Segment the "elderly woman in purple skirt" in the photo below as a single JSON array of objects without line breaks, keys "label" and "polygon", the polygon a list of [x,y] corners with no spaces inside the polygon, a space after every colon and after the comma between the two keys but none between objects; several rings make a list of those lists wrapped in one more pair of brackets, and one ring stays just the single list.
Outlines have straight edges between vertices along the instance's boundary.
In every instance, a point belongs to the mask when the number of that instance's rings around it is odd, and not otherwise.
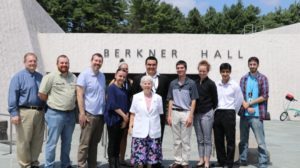
[{"label": "elderly woman in purple skirt", "polygon": [[129,131],[132,135],[131,160],[131,162],[134,166],[139,168],[146,167],[147,164],[152,166],[154,168],[160,167],[162,159],[161,135],[160,116],[163,112],[162,98],[157,94],[152,92],[153,81],[151,76],[142,76],[140,84],[143,90],[143,91],[138,93],[133,96],[132,104],[130,110],[129,110],[131,114],[129,127]]}]

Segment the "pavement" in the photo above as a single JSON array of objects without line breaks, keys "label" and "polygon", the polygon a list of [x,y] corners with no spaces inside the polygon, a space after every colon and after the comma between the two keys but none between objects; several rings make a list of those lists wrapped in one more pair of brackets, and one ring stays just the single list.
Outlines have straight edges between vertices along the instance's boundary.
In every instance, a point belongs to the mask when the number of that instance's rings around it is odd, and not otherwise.
[{"label": "pavement", "polygon": [[[270,163],[269,167],[274,168],[299,168],[300,142],[300,121],[264,121],[265,130],[267,147],[270,154]],[[13,143],[12,148],[12,153],[9,153],[9,143],[0,143],[0,168],[15,168],[19,167],[17,162],[16,153],[16,147]],[[163,144],[163,165],[166,167],[173,162],[173,143],[171,130],[169,126],[166,126]],[[71,151],[70,155],[72,162],[74,168],[76,168],[77,152],[79,143],[80,129],[77,124],[74,132]],[[257,146],[251,130],[250,141],[250,153],[251,151],[248,168],[252,168],[257,167]],[[194,166],[197,163],[198,155],[195,132],[193,131],[191,140],[191,144],[190,167]],[[98,167],[104,168],[108,167],[107,161],[104,149],[105,140],[101,142],[98,146]],[[56,168],[60,168],[59,156],[60,158],[60,141],[56,150]],[[43,150],[40,156],[40,168],[44,167],[45,149],[43,145]],[[130,148],[131,138],[129,135],[126,156],[126,160],[129,160],[130,156]],[[211,162],[216,162],[216,155],[214,151],[211,158]],[[239,135],[238,124],[239,123],[237,120],[237,142],[239,141],[238,139]],[[238,158],[238,152],[236,152],[236,158]],[[15,139],[15,135],[13,132],[13,139]]]}]

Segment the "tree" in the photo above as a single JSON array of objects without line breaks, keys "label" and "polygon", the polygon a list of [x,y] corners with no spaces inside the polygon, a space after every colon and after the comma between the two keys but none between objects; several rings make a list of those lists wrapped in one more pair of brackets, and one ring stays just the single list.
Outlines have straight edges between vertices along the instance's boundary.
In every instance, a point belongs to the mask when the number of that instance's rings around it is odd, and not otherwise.
[{"label": "tree", "polygon": [[159,5],[159,0],[130,0],[128,22],[129,20],[129,32],[134,33],[155,33],[159,32],[159,26],[155,16],[157,14]]},{"label": "tree", "polygon": [[198,9],[197,8],[193,8],[188,14],[187,21],[187,26],[186,33],[204,33],[206,28],[205,27],[204,21],[203,20]]},{"label": "tree", "polygon": [[184,28],[185,20],[184,16],[177,7],[175,8],[173,8],[173,6],[164,2],[160,3],[157,13],[155,15],[155,20],[157,20],[159,27],[159,33],[179,33],[183,32]]}]

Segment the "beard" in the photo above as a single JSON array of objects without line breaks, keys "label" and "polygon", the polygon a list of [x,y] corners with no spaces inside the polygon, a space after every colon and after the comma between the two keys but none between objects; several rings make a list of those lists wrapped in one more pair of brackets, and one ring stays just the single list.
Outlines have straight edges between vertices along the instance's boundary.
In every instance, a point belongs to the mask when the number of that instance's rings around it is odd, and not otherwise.
[{"label": "beard", "polygon": [[64,67],[66,66],[62,67],[58,67],[58,70],[62,73],[67,73],[69,69],[69,67]]}]

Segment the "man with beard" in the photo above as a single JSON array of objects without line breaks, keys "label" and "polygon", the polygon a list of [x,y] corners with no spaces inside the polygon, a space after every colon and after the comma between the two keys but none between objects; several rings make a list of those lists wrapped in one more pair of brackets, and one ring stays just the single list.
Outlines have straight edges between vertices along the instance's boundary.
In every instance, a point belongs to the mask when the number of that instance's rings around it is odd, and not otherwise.
[{"label": "man with beard", "polygon": [[42,100],[47,101],[48,108],[46,113],[45,118],[47,124],[48,134],[48,138],[46,143],[45,156],[45,168],[54,168],[55,154],[56,147],[59,137],[61,137],[61,156],[60,156],[62,168],[68,168],[72,167],[69,155],[70,154],[72,137],[75,125],[75,112],[74,114],[76,95],[76,76],[69,71],[69,58],[65,55],[60,55],[57,59],[57,65],[58,71],[52,72],[46,75],[42,80],[41,85],[39,91],[39,96]]},{"label": "man with beard", "polygon": [[28,167],[35,168],[39,166],[38,158],[42,147],[44,130],[44,112],[43,110],[44,104],[37,95],[40,83],[42,79],[42,75],[36,71],[37,65],[37,56],[33,53],[26,53],[24,57],[24,63],[25,67],[26,68],[15,74],[10,83],[8,101],[8,110],[11,116],[11,123],[15,125],[16,129],[17,137],[16,143],[17,149],[17,153],[18,161],[21,167]]},{"label": "man with beard", "polygon": [[99,71],[103,63],[103,56],[98,53],[94,53],[91,59],[91,66],[82,72],[78,77],[76,89],[77,93],[77,98],[79,110],[79,121],[81,128],[80,142],[78,152],[78,168],[84,168],[86,167],[93,168],[97,167],[97,147],[102,135],[103,128],[104,122],[103,118],[103,114],[105,106],[105,91],[106,87],[105,83],[105,78],[104,74]]},{"label": "man with beard", "polygon": [[268,166],[268,155],[265,140],[265,136],[263,122],[266,118],[267,110],[267,105],[269,89],[268,80],[266,76],[262,74],[258,71],[259,61],[258,57],[250,57],[248,60],[248,66],[250,70],[247,74],[242,77],[240,81],[240,86],[244,96],[244,99],[240,115],[241,115],[240,122],[240,141],[239,148],[240,156],[239,163],[242,167],[247,165],[247,161],[249,133],[250,128],[251,128],[255,136],[258,146],[258,151],[259,155],[258,159],[260,168],[264,168]]}]

